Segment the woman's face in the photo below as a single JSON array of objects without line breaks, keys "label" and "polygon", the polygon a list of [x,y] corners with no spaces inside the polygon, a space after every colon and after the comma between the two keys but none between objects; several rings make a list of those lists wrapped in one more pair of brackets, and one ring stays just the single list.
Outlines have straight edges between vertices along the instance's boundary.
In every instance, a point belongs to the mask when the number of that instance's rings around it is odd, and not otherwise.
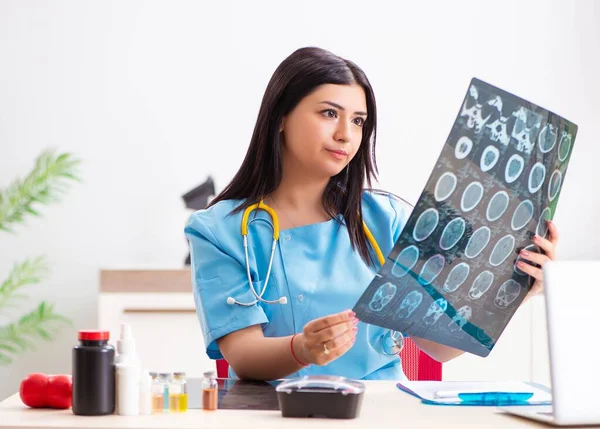
[{"label": "woman's face", "polygon": [[283,134],[283,162],[284,168],[292,168],[296,171],[301,171],[314,176],[329,178],[341,172],[355,155],[361,145],[363,126],[367,117],[366,97],[363,88],[358,85],[346,85],[324,84],[305,97],[284,119],[282,126]]}]

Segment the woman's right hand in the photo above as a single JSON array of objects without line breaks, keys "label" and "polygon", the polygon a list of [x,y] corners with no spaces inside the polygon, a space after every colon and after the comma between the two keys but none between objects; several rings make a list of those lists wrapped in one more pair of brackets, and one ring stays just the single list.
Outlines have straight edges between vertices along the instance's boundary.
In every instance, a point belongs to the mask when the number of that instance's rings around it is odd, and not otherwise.
[{"label": "woman's right hand", "polygon": [[311,321],[305,325],[302,334],[298,335],[294,341],[295,353],[303,358],[303,361],[309,364],[324,365],[336,359],[346,353],[354,344],[356,337],[358,320],[355,316],[355,312],[347,311],[327,316],[317,319]]}]

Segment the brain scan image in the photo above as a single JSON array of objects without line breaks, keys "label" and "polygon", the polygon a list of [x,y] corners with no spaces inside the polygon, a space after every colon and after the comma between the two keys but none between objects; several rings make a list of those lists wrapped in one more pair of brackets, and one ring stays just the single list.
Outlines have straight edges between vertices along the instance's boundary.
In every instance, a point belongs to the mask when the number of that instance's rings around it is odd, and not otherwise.
[{"label": "brain scan image", "polygon": [[557,139],[557,131],[555,127],[551,124],[546,124],[542,129],[539,135],[538,140],[539,144],[539,148],[542,153],[547,153],[551,151],[554,147],[556,143]]},{"label": "brain scan image", "polygon": [[490,345],[494,345],[492,344],[494,343],[490,344],[490,337],[493,336],[492,332],[496,331],[492,331],[488,334],[484,331],[482,329],[478,329],[476,332],[476,339],[483,344]]},{"label": "brain scan image", "polygon": [[492,142],[500,143],[504,146],[508,146],[510,142],[511,136],[508,131],[510,127],[514,125],[511,117],[499,117],[494,121],[485,126],[489,128],[489,137]]},{"label": "brain scan image", "polygon": [[397,287],[391,283],[388,282],[381,285],[377,290],[369,304],[369,308],[373,311],[379,312],[389,303],[396,293]]},{"label": "brain scan image", "polygon": [[516,300],[520,293],[522,288],[521,285],[514,280],[513,279],[509,279],[501,285],[499,289],[496,297],[494,303],[497,307],[502,309],[506,308]]},{"label": "brain scan image", "polygon": [[482,271],[477,277],[474,281],[469,291],[468,295],[471,299],[476,300],[482,297],[489,289],[493,285],[494,275],[489,271]]},{"label": "brain scan image", "polygon": [[558,149],[558,157],[561,162],[564,162],[566,159],[568,157],[572,142],[572,138],[571,134],[564,132],[563,132],[561,136],[561,138]]},{"label": "brain scan image", "polygon": [[456,315],[452,319],[448,327],[451,332],[456,332],[462,329],[471,318],[472,316],[472,307],[466,305],[457,310]]},{"label": "brain scan image", "polygon": [[445,264],[445,260],[443,256],[439,254],[437,254],[428,259],[423,266],[418,279],[418,282],[423,285],[427,285],[434,281],[438,276],[441,272]]},{"label": "brain scan image", "polygon": [[487,208],[486,215],[488,221],[492,222],[500,219],[506,210],[508,206],[509,202],[509,197],[507,192],[503,191],[500,191],[495,194],[491,198]]},{"label": "brain scan image", "polygon": [[480,167],[483,172],[486,172],[490,170],[495,166],[499,159],[499,151],[494,145],[490,145],[483,151],[480,162]]},{"label": "brain scan image", "polygon": [[429,307],[422,321],[428,326],[434,325],[445,312],[448,306],[448,302],[443,298],[439,298],[433,302]]},{"label": "brain scan image", "polygon": [[431,208],[424,211],[417,220],[413,232],[413,236],[414,240],[418,241],[422,241],[429,237],[438,225],[439,219],[439,213],[435,208]]},{"label": "brain scan image", "polygon": [[395,263],[392,269],[392,275],[399,278],[404,277],[414,266],[418,260],[419,255],[419,251],[417,247],[412,245],[401,251],[395,261]]},{"label": "brain scan image", "polygon": [[505,180],[508,184],[512,183],[519,178],[523,170],[524,166],[524,158],[517,154],[513,154],[509,159],[506,166],[505,171]]},{"label": "brain scan image", "polygon": [[[547,221],[554,218],[564,186],[578,131],[577,125],[534,103],[474,78],[466,88],[444,145],[416,202],[406,203],[406,210],[392,210],[396,238],[391,251],[389,241],[384,249],[388,255],[383,265],[375,264],[373,279],[353,309],[361,321],[412,336],[429,340],[481,356],[489,354],[531,288],[533,278],[517,265],[521,260],[536,268],[541,267],[521,256],[521,250],[540,253],[540,248],[534,244],[534,235],[547,238],[549,234]],[[365,224],[378,223],[365,204]],[[402,159],[397,159],[400,169]]]},{"label": "brain scan image", "polygon": [[528,184],[529,192],[533,194],[539,190],[542,186],[544,182],[546,174],[546,168],[543,163],[539,162],[532,167],[530,172]]},{"label": "brain scan image", "polygon": [[485,226],[482,226],[473,233],[466,246],[465,251],[465,256],[471,259],[477,257],[483,250],[489,242],[491,236],[491,232],[489,228]]},{"label": "brain scan image", "polygon": [[534,208],[533,204],[530,200],[526,200],[521,202],[515,210],[513,216],[511,220],[511,228],[516,231],[521,229],[527,225],[533,216]]},{"label": "brain scan image", "polygon": [[476,88],[473,87],[462,108],[460,115],[467,119],[467,127],[474,130],[476,133],[480,133],[486,123],[491,118],[491,114],[484,117],[482,113],[483,106],[478,101],[478,94]]},{"label": "brain scan image", "polygon": [[463,261],[452,268],[444,284],[443,289],[447,292],[454,292],[464,283],[468,276],[470,272],[470,268],[468,264]]},{"label": "brain scan image", "polygon": [[403,319],[409,317],[414,311],[421,303],[423,298],[422,293],[415,291],[411,291],[404,299],[401,303],[399,308],[396,314],[399,318]]},{"label": "brain scan image", "polygon": [[465,231],[465,223],[464,219],[460,218],[455,218],[447,224],[442,233],[439,244],[440,248],[444,250],[447,250],[455,246],[462,237]]},{"label": "brain scan image", "polygon": [[499,240],[496,244],[490,256],[489,263],[493,266],[497,266],[503,263],[506,259],[512,252],[515,246],[515,238],[511,235],[506,235]]},{"label": "brain scan image", "polygon": [[536,228],[536,234],[541,237],[546,238],[548,234],[548,226],[547,221],[552,219],[551,218],[551,212],[549,207],[546,207],[542,212],[540,215]]},{"label": "brain scan image", "polygon": [[555,170],[550,178],[549,182],[548,191],[548,196],[550,203],[555,199],[559,192],[562,180],[562,175],[559,170]]},{"label": "brain scan image", "polygon": [[462,159],[466,158],[469,154],[473,146],[473,143],[471,139],[465,136],[459,138],[456,144],[455,151],[455,157],[458,159]]},{"label": "brain scan image", "polygon": [[482,184],[479,182],[471,182],[466,188],[462,196],[461,203],[461,208],[463,212],[468,212],[474,209],[481,200],[484,190]]},{"label": "brain scan image", "polygon": [[436,201],[443,201],[447,199],[453,192],[455,188],[457,183],[457,179],[456,175],[450,172],[446,172],[441,176],[437,183],[435,188],[434,195]]},{"label": "brain scan image", "polygon": [[516,143],[516,148],[517,150],[526,154],[531,154],[535,141],[541,126],[541,116],[534,112],[524,107],[520,107],[519,110],[513,113],[516,119],[514,127],[512,131],[512,136]]}]

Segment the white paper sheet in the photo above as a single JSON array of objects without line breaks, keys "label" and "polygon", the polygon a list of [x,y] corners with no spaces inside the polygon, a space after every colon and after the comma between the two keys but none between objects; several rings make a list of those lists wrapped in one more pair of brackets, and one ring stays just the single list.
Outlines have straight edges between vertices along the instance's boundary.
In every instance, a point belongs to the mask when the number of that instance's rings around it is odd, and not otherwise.
[{"label": "white paper sheet", "polygon": [[522,393],[529,392],[534,394],[527,402],[533,404],[550,403],[552,398],[550,391],[539,388],[533,385],[518,381],[478,381],[474,382],[450,381],[405,381],[398,384],[411,391],[422,399],[432,402],[443,404],[454,404],[461,401],[456,397],[440,398],[435,394],[438,392],[460,392],[467,393],[499,392]]}]

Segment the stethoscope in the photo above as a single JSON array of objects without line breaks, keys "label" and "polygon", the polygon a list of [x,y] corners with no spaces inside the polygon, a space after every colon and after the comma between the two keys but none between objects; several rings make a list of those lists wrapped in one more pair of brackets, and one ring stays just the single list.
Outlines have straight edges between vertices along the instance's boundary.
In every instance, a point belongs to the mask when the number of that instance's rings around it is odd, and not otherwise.
[{"label": "stethoscope", "polygon": [[[270,277],[273,261],[280,231],[279,226],[278,216],[274,209],[260,201],[260,202],[249,206],[245,210],[242,217],[241,228],[245,257],[245,263],[249,286],[251,291],[255,298],[254,301],[245,303],[238,301],[231,296],[227,298],[227,304],[232,305],[236,304],[242,306],[252,306],[260,302],[267,304],[287,304],[287,297],[281,297],[275,300],[265,300],[263,296],[267,288]],[[255,290],[250,271],[250,266],[248,250],[248,221],[250,214],[255,210],[265,210],[271,217],[273,225],[273,239],[267,272],[262,290],[259,293]],[[390,331],[381,336],[382,346],[382,350],[384,354],[394,355],[400,352],[404,345],[404,337],[399,331]],[[385,259],[378,244],[373,235],[363,220],[363,227],[365,234],[375,253],[381,266],[385,263]]]}]

